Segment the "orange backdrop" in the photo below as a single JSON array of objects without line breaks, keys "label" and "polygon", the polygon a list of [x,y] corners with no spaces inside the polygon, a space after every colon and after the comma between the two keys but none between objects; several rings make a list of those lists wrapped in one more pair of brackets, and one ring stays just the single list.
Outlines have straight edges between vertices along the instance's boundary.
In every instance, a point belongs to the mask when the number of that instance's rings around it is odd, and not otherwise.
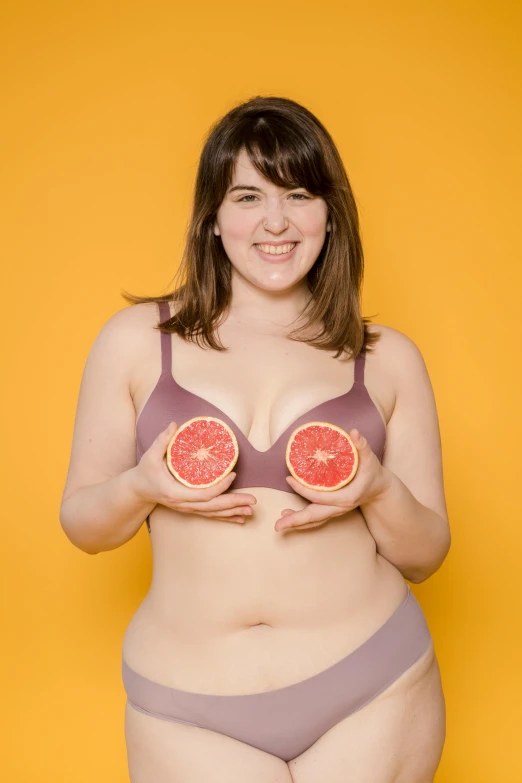
[{"label": "orange backdrop", "polygon": [[442,433],[447,500],[453,536],[452,552],[437,575],[413,588],[424,609],[436,643],[447,700],[449,733],[436,783],[520,783],[522,758],[519,752],[522,670],[520,562],[521,316],[521,8],[517,2],[373,0],[246,4],[237,0],[180,2],[76,2],[4,0],[0,17],[4,117],[0,126],[3,373],[2,396],[3,558],[1,594],[4,643],[1,650],[3,771],[8,781],[128,781],[123,724],[125,697],[120,677],[121,643],[127,624],[150,586],[151,556],[146,526],[124,547],[92,558],[70,545],[59,525],[59,506],[66,473],[79,386],[86,357],[102,324],[125,304],[119,290],[156,294],[166,289],[180,259],[200,145],[211,123],[235,104],[256,94],[287,96],[305,104],[324,122],[339,146],[359,204],[366,258],[363,313],[407,333],[423,351],[435,391]]}]

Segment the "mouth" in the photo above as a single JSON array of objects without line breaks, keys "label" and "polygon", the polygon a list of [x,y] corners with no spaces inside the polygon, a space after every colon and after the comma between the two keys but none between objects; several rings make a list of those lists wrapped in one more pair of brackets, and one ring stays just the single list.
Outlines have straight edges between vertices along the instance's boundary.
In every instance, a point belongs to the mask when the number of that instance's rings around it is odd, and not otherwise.
[{"label": "mouth", "polygon": [[259,243],[254,245],[260,256],[266,260],[273,262],[279,262],[287,260],[292,256],[299,242],[287,242],[287,243],[276,245],[268,243]]}]

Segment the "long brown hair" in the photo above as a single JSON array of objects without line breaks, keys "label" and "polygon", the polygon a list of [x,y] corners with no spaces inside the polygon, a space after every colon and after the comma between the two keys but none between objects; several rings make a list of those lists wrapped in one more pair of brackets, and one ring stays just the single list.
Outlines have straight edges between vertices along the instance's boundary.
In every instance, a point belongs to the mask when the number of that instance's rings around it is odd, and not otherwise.
[{"label": "long brown hair", "polygon": [[[172,301],[179,303],[174,315],[156,326],[160,331],[177,334],[183,338],[219,350],[227,350],[216,338],[215,330],[228,309],[231,298],[231,264],[224,250],[221,239],[212,232],[216,215],[232,179],[236,159],[241,149],[245,149],[255,167],[265,178],[278,186],[290,189],[303,186],[313,195],[321,196],[327,204],[331,226],[319,255],[306,277],[311,296],[301,315],[307,318],[303,326],[287,335],[289,339],[306,342],[322,350],[336,351],[335,359],[346,351],[353,357],[373,346],[380,338],[380,332],[368,332],[369,319],[361,317],[360,300],[364,263],[356,203],[342,160],[333,140],[321,122],[305,107],[287,98],[257,96],[234,108],[214,123],[207,136],[198,165],[192,212],[181,262],[174,279],[176,288],[170,293],[154,297],[136,296],[123,291],[122,296],[133,304],[149,302]],[[313,338],[298,337],[300,333],[312,326],[316,327]]]}]

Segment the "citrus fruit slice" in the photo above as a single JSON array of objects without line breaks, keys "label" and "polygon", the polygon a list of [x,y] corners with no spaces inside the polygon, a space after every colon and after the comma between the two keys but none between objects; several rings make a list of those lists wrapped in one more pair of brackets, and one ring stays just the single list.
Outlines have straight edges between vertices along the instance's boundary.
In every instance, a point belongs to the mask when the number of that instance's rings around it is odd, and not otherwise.
[{"label": "citrus fruit slice", "polygon": [[186,486],[202,488],[213,486],[231,472],[239,456],[237,439],[230,427],[218,418],[207,416],[199,416],[189,420],[179,427],[169,442],[166,453],[167,467],[175,478]]},{"label": "citrus fruit slice", "polygon": [[321,491],[333,491],[349,483],[355,476],[358,466],[358,451],[348,433],[334,424],[314,421],[303,424],[293,431],[287,443],[286,454],[286,464],[293,477],[303,485],[309,488]]}]

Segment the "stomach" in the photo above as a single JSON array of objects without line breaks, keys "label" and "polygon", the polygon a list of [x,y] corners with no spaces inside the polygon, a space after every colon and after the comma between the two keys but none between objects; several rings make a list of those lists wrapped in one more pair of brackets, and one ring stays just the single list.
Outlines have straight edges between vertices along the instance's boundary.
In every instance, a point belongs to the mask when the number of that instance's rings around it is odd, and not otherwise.
[{"label": "stomach", "polygon": [[303,497],[267,488],[253,487],[236,490],[251,493],[257,498],[252,515],[242,524],[179,513],[158,504],[150,515],[153,574],[150,589],[128,625],[123,642],[123,656],[129,666],[140,674],[169,687],[192,692],[227,695],[262,692],[290,685],[319,673],[348,655],[376,631],[400,604],[407,590],[404,579],[398,569],[378,554],[376,544],[358,508],[314,528],[276,532],[273,528],[283,508],[303,509],[308,503]]}]

